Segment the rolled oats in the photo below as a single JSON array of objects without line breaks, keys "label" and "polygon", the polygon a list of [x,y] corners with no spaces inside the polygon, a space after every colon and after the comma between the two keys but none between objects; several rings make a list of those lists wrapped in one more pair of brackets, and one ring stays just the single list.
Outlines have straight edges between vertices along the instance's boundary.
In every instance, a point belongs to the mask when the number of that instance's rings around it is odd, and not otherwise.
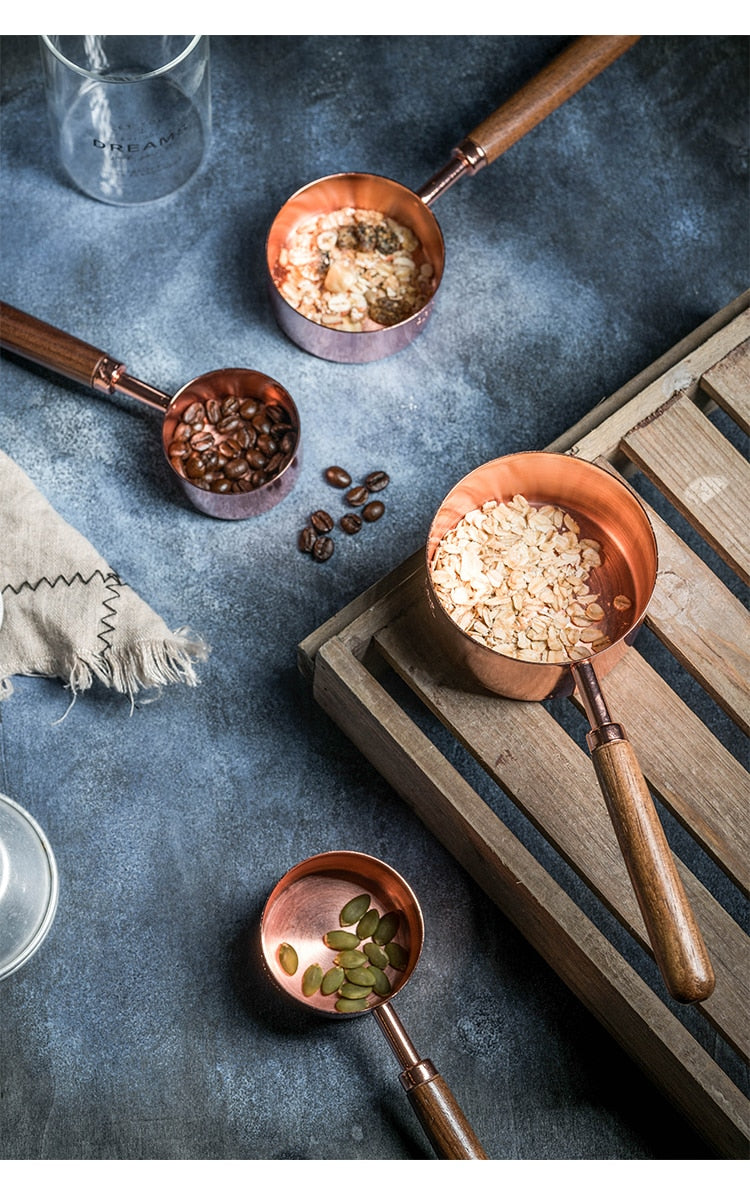
[{"label": "rolled oats", "polygon": [[[597,594],[588,588],[590,573],[602,564],[602,546],[597,540],[579,536],[580,528],[570,513],[553,505],[532,506],[523,495],[516,495],[507,503],[491,500],[467,514],[440,540],[430,566],[431,581],[441,605],[462,630],[492,650],[519,659],[543,663],[562,663],[584,659],[611,643],[601,626],[606,614]],[[628,596],[618,595],[613,604],[619,611],[631,606]]]}]

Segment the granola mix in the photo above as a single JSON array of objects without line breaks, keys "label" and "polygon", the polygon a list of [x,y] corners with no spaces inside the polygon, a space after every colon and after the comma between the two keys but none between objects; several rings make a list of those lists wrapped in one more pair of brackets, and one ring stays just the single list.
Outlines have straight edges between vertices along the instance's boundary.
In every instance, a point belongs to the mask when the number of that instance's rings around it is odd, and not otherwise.
[{"label": "granola mix", "polygon": [[420,243],[412,231],[381,212],[350,207],[317,216],[299,225],[282,248],[274,277],[280,293],[301,314],[317,323],[339,330],[353,332],[374,330],[399,323],[423,307],[434,291],[433,267],[423,257]]}]

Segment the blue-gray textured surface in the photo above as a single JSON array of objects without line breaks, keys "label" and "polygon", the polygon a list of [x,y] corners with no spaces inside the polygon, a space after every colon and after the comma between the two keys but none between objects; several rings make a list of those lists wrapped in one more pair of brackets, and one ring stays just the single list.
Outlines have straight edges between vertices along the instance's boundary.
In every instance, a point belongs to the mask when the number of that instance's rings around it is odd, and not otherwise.
[{"label": "blue-gray textured surface", "polygon": [[[322,712],[295,668],[295,645],[323,621],[418,548],[442,494],[468,469],[499,453],[542,447],[748,286],[747,40],[739,37],[647,37],[492,166],[449,192],[435,207],[447,243],[447,268],[432,318],[412,347],[380,363],[354,368],[310,358],[278,332],[264,294],[263,243],[274,213],[298,186],[331,172],[365,169],[418,188],[444,162],[453,145],[565,43],[561,37],[212,38],[214,137],[205,167],[179,194],[135,210],[100,205],[73,190],[58,171],[48,135],[35,38],[2,38],[1,295],[10,302],[125,360],[136,375],[169,392],[203,371],[234,364],[258,368],[284,383],[300,407],[305,445],[300,482],[286,501],[259,519],[236,524],[211,521],[189,508],[164,472],[157,418],[2,355],[0,442],[57,508],[173,627],[188,623],[213,646],[197,690],[172,686],[156,703],[135,707],[99,688],[80,698],[62,722],[69,698],[58,681],[21,679],[2,709],[0,784],[44,825],[62,876],[57,921],[38,955],[0,988],[0,1158],[429,1158],[430,1152],[400,1089],[393,1060],[371,1018],[338,1026],[284,1014],[237,964],[269,889],[294,862],[321,850],[348,848],[379,854],[410,880],[423,906],[428,934],[421,962],[397,1006],[415,1041],[447,1077],[493,1159],[704,1158],[706,1148]],[[391,474],[386,516],[321,566],[297,551],[296,536],[311,511],[331,500],[320,473],[336,461],[357,477],[378,466]]]}]

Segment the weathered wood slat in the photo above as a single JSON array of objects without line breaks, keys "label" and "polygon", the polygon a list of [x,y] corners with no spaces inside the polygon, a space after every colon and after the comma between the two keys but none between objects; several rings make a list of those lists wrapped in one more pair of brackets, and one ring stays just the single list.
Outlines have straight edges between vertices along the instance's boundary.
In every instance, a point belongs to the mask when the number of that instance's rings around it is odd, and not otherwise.
[{"label": "weathered wood slat", "polygon": [[747,520],[750,509],[750,465],[742,456],[684,394],[679,394],[623,435],[622,446],[626,453],[702,535],[718,554],[746,582],[750,582],[750,539]]},{"label": "weathered wood slat", "polygon": [[590,461],[602,455],[616,463],[622,438],[638,423],[649,416],[679,391],[692,399],[698,399],[700,392],[700,378],[714,365],[725,357],[742,341],[750,337],[750,310],[745,310],[726,326],[679,361],[601,423],[576,440],[573,451]]},{"label": "weathered wood slat", "polygon": [[652,509],[648,512],[656,535],[659,560],[658,580],[647,612],[647,624],[667,646],[675,657],[745,732],[750,734],[750,616],[740,601],[732,595],[708,567]]},{"label": "weathered wood slat", "polygon": [[738,346],[704,373],[700,380],[700,386],[717,404],[729,414],[746,434],[750,435],[750,338]]},{"label": "weathered wood slat", "polygon": [[747,1099],[639,976],[391,698],[337,636],[319,646],[313,680],[315,698],[534,947],[695,1128],[724,1158],[746,1158],[750,1129]]}]

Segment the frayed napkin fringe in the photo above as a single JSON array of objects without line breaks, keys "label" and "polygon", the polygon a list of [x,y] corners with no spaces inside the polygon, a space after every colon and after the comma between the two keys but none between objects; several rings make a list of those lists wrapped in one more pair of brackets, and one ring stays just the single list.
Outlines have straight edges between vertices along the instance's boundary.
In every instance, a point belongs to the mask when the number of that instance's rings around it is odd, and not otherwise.
[{"label": "frayed napkin fringe", "polygon": [[[178,681],[194,687],[200,683],[192,662],[205,660],[211,651],[206,642],[183,626],[163,639],[142,641],[115,655],[82,652],[76,655],[68,668],[68,676],[61,678],[73,696],[67,714],[74,703],[77,695],[91,688],[95,680],[130,698],[132,711],[136,697],[144,691],[157,691],[147,702],[160,696],[162,687]],[[9,676],[0,679],[0,700],[9,697],[14,690]]]}]

